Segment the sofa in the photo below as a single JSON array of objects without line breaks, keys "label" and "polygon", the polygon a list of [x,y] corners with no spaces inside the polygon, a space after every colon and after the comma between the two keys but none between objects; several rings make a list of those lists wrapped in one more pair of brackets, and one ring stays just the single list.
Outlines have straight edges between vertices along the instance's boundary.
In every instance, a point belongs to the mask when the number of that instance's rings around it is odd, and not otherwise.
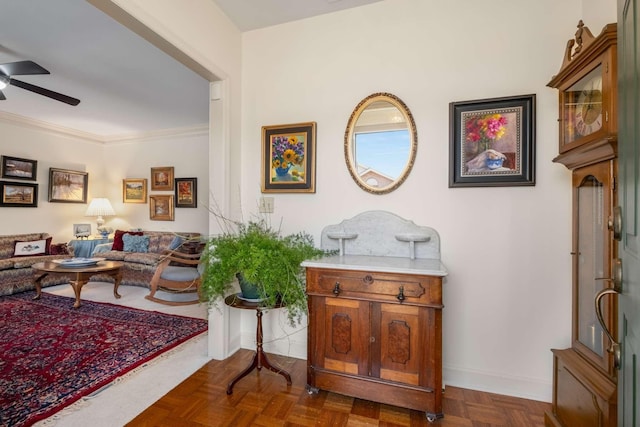
[{"label": "sofa", "polygon": [[[121,285],[138,286],[148,288],[159,264],[167,255],[167,251],[183,248],[191,243],[200,241],[200,233],[188,232],[154,231],[126,231],[116,230],[113,243],[100,244],[94,249],[92,256],[114,261],[123,261]],[[96,275],[91,280],[98,281],[114,282],[112,277]],[[127,247],[126,242],[131,242]]]},{"label": "sofa", "polygon": [[[74,250],[65,243],[53,244],[51,235],[43,232],[38,233],[18,234],[0,236],[0,296],[27,291],[35,289],[33,269],[30,267],[35,263],[57,259],[71,258]],[[51,286],[69,282],[70,277],[59,275],[45,277],[41,283],[42,287]]]}]

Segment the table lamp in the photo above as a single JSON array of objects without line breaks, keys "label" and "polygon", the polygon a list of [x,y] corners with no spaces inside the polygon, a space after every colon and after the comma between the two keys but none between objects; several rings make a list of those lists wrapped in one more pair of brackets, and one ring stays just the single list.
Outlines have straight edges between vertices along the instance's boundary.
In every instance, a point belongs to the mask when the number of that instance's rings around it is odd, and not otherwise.
[{"label": "table lamp", "polygon": [[115,212],[111,204],[107,198],[93,198],[84,216],[93,216],[97,217],[96,223],[97,221],[98,233],[100,228],[104,225],[105,221],[103,216],[114,216]]}]

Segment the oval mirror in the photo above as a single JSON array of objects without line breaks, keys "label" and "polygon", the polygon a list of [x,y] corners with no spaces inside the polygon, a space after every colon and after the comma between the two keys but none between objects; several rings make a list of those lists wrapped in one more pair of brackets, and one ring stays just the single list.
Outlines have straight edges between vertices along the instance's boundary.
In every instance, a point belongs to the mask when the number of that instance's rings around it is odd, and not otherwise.
[{"label": "oval mirror", "polygon": [[383,194],[393,191],[402,184],[407,177],[414,163],[417,147],[417,134],[414,120],[407,106],[397,97],[388,93],[375,93],[362,100],[356,107],[349,120],[345,134],[345,141],[344,148],[347,167],[356,184],[366,191],[376,194]]}]

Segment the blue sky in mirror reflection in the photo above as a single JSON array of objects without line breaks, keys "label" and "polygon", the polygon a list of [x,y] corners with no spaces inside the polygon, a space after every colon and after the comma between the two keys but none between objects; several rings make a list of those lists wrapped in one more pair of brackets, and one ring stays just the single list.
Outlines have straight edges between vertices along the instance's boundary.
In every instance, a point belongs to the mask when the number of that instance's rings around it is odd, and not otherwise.
[{"label": "blue sky in mirror reflection", "polygon": [[356,147],[355,158],[356,164],[361,167],[368,167],[394,179],[398,177],[404,169],[409,158],[410,146],[409,133],[407,129],[403,130],[361,133],[356,133],[355,138],[355,143]]}]

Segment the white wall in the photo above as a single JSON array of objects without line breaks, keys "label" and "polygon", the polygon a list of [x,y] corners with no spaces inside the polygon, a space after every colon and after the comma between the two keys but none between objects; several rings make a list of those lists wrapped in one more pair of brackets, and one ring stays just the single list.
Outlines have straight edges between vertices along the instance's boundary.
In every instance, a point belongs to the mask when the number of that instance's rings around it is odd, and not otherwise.
[{"label": "white wall", "polygon": [[583,22],[590,30],[594,36],[599,35],[605,25],[616,22],[617,20],[617,0],[582,0],[582,18]]},{"label": "white wall", "polygon": [[[570,346],[571,267],[570,262],[570,173],[562,166],[551,162],[557,151],[557,92],[545,86],[560,67],[565,46],[580,18],[581,1],[540,0],[535,2],[495,0],[460,0],[445,2],[417,0],[387,0],[375,4],[243,34],[242,204],[250,210],[260,196],[260,126],[308,121],[317,121],[317,190],[315,194],[275,194],[274,223],[283,218],[286,233],[304,229],[318,237],[322,228],[366,210],[384,209],[440,231],[443,260],[450,272],[444,286],[444,378],[445,384],[551,401],[552,348]],[[449,102],[527,94],[537,94],[536,183],[535,187],[448,188],[449,130]],[[371,195],[361,190],[352,180],[346,168],[343,153],[343,135],[348,118],[359,101],[373,92],[388,91],[400,97],[412,111],[418,129],[418,152],[412,173],[399,189],[388,195]],[[305,358],[305,332],[271,344],[270,350]],[[244,317],[245,345],[250,345],[254,322]],[[276,321],[274,336],[287,336]]]},{"label": "white wall", "polygon": [[[93,197],[101,197],[103,173],[103,148],[101,144],[54,132],[20,124],[0,118],[0,155],[23,158],[37,161],[38,206],[34,208],[16,207],[0,207],[0,234],[9,234],[35,232],[46,232],[53,236],[53,243],[67,242],[73,237],[73,223],[91,223],[95,232],[95,218],[83,216],[88,205],[77,203],[48,203],[49,167],[88,172],[88,201]],[[21,181],[26,183],[31,181]]]},{"label": "white wall", "polygon": [[[206,209],[209,191],[208,154],[208,132],[203,132],[168,137],[134,140],[124,143],[105,144],[55,132],[48,129],[22,125],[5,119],[0,121],[0,155],[25,158],[37,161],[37,182],[39,189],[38,208],[0,207],[0,234],[8,234],[34,232],[47,232],[54,237],[53,242],[66,242],[73,238],[72,228],[74,223],[92,223],[92,231],[96,231],[95,218],[83,216],[89,204],[48,202],[49,167],[88,172],[88,202],[94,197],[108,197],[116,212],[116,217],[106,217],[105,225],[115,228],[128,229],[134,227],[152,230],[192,231],[208,235],[208,210]],[[150,167],[173,166],[176,178],[196,177],[198,181],[198,201],[205,203],[203,208],[175,208],[175,221],[150,221],[149,204],[123,204],[122,199],[122,179],[127,178],[150,178]],[[174,194],[170,192],[151,191],[149,185],[148,194]]]},{"label": "white wall", "polygon": [[[209,170],[209,187],[226,182],[224,198],[233,202],[235,195],[249,214],[260,196],[260,129],[263,125],[317,121],[317,190],[315,194],[275,194],[275,222],[284,217],[284,232],[307,230],[318,238],[323,227],[370,209],[384,209],[440,231],[442,242],[442,259],[450,271],[444,289],[444,364],[446,384],[550,401],[552,368],[550,348],[570,345],[570,176],[563,166],[550,162],[557,152],[557,93],[545,85],[560,67],[564,48],[581,17],[596,35],[603,25],[615,19],[615,2],[606,0],[607,7],[595,0],[481,1],[387,0],[368,6],[242,34],[242,98],[240,88],[239,37],[209,0],[193,0],[188,8],[172,2],[152,0],[114,0],[124,8],[225,80],[225,118],[215,129],[221,140],[209,141],[209,153],[225,156],[226,170]],[[448,102],[525,94],[537,94],[536,187],[448,188]],[[344,128],[354,107],[364,97],[379,90],[396,94],[409,106],[417,122],[419,146],[415,167],[406,182],[395,192],[382,196],[369,195],[354,184],[346,169],[342,152]],[[81,148],[83,163],[69,162],[69,156],[81,157],[70,148],[51,153],[41,145],[18,149],[5,140],[5,132],[20,141],[23,135],[0,126],[2,153],[76,167],[84,165],[91,174],[108,176],[109,192],[125,170],[100,169],[99,148]],[[58,223],[50,213],[64,213],[65,228],[70,230],[69,207],[50,206],[26,217],[26,208],[2,208],[0,232],[13,231],[18,223],[35,231]],[[305,358],[306,330],[285,330],[277,310],[264,317],[268,340],[284,336],[281,341],[267,343],[268,350]],[[255,315],[242,318],[243,345],[251,347],[255,334]],[[160,158],[151,158],[146,165],[130,165],[136,175]],[[119,147],[133,155],[139,148]],[[83,208],[71,214],[82,219]]]},{"label": "white wall", "polygon": [[[147,230],[166,230],[178,232],[197,232],[208,236],[208,200],[209,190],[208,145],[208,132],[192,134],[121,143],[109,143],[105,145],[104,156],[108,164],[104,180],[109,183],[104,193],[111,201],[119,217],[114,219],[106,225],[116,228],[127,229],[134,227],[140,227]],[[150,171],[152,167],[165,167],[170,166],[174,168],[175,178],[197,178],[197,208],[175,208],[175,221],[156,221],[150,219],[150,204],[122,203],[122,178],[146,178],[148,182],[148,195],[174,194],[170,191],[152,191],[150,185]]]}]

